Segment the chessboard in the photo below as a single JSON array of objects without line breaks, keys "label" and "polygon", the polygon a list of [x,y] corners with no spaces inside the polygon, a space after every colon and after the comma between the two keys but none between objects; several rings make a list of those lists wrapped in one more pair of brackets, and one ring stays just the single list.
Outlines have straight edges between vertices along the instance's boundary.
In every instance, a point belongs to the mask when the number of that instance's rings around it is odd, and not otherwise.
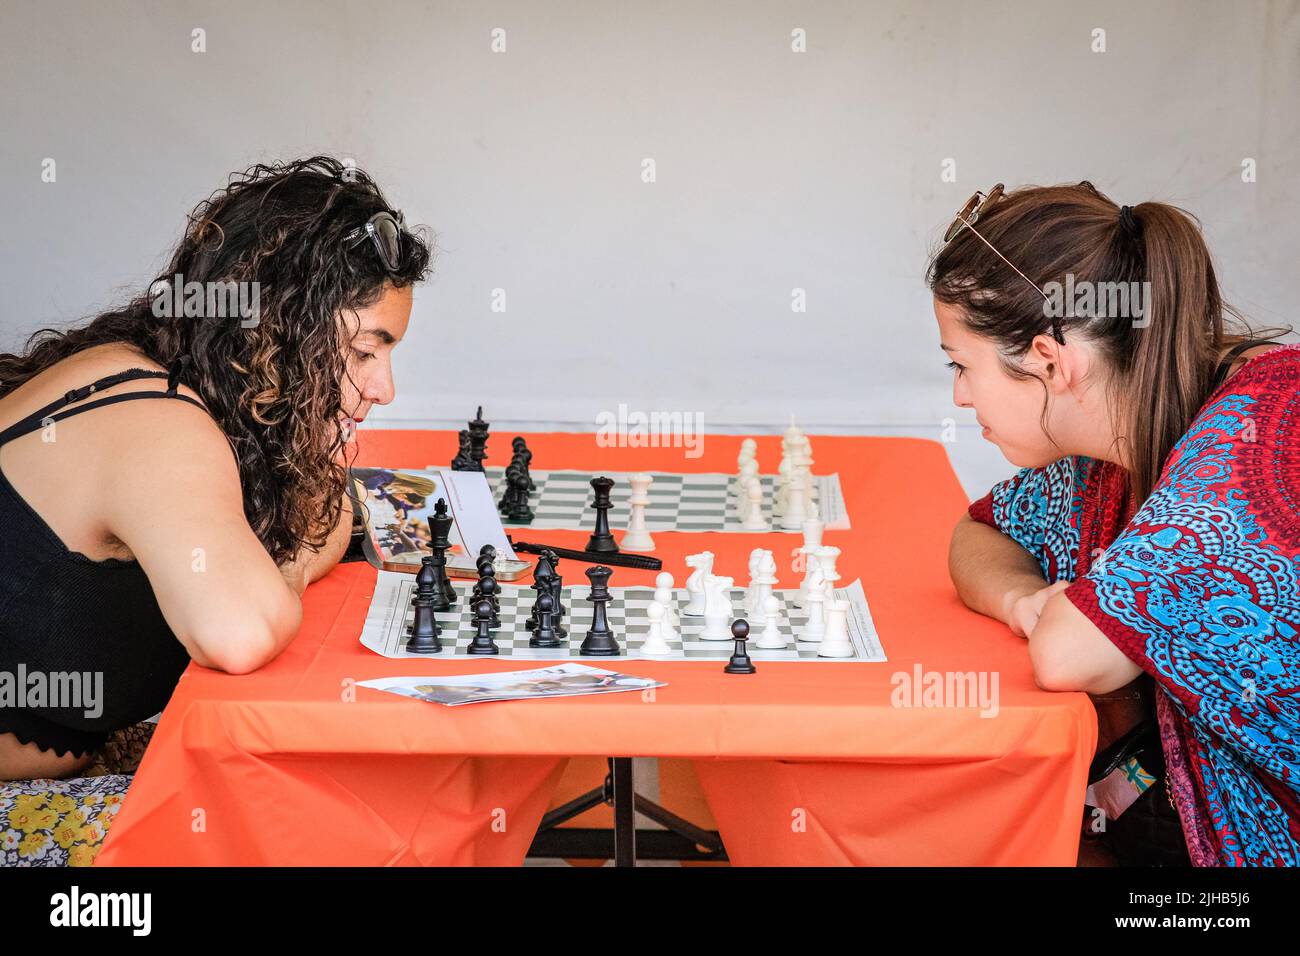
[{"label": "chessboard", "polygon": [[[703,618],[680,615],[688,597],[685,589],[674,589],[675,604],[681,621],[680,636],[670,641],[671,655],[642,655],[638,649],[650,627],[645,611],[654,599],[653,587],[612,587],[606,616],[621,649],[619,655],[604,657],[582,656],[579,649],[591,624],[592,606],[587,600],[589,585],[564,586],[562,600],[568,611],[562,622],[568,633],[560,648],[529,648],[530,633],[525,626],[536,594],[528,587],[508,587],[500,594],[500,629],[492,633],[502,658],[537,660],[584,660],[600,667],[602,661],[627,660],[672,660],[727,661],[735,647],[732,640],[704,640],[699,637],[704,627]],[[361,638],[363,645],[384,657],[412,659],[479,659],[465,652],[475,633],[468,599],[472,585],[455,584],[459,599],[449,612],[436,613],[443,650],[437,655],[411,654],[405,648],[414,615],[412,604],[416,578],[410,574],[380,571]],[[880,662],[888,660],[878,637],[860,581],[835,589],[835,598],[849,602],[848,631],[855,654],[847,658],[820,658],[815,644],[798,640],[807,621],[806,611],[793,605],[798,589],[773,591],[782,603],[780,630],[787,643],[786,649],[759,649],[753,642],[760,627],[753,628],[747,650],[753,661]],[[738,616],[745,616],[741,610],[744,588],[733,588],[732,597]]]},{"label": "chessboard", "polygon": [[[730,487],[735,476],[722,473],[689,473],[645,472],[653,477],[645,517],[647,531],[718,532],[742,532],[738,497]],[[531,470],[536,490],[530,493],[530,503],[536,518],[526,526],[539,529],[592,530],[595,521],[590,480],[599,473],[616,481],[612,494],[613,506],[609,513],[610,528],[616,532],[626,528],[630,515],[630,472],[562,470]],[[813,475],[813,498],[827,530],[846,530],[850,525],[838,474]],[[759,475],[764,494],[764,510],[773,531],[784,531],[773,519],[771,511],[777,475]],[[488,467],[485,474],[498,502],[506,491],[501,467]],[[504,520],[506,526],[520,526]]]}]

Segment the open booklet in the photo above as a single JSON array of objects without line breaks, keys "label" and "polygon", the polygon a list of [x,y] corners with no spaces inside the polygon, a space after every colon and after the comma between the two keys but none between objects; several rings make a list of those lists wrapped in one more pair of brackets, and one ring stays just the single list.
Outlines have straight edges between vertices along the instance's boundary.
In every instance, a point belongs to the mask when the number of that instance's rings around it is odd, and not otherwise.
[{"label": "open booklet", "polygon": [[516,580],[527,572],[530,564],[517,558],[510,544],[484,473],[443,469],[403,469],[356,466],[349,471],[354,491],[354,506],[364,525],[363,547],[369,563],[386,571],[418,572],[423,557],[430,553],[430,518],[439,499],[445,500],[453,520],[449,537],[451,545],[447,553],[447,574],[463,577],[477,577],[476,560],[482,546],[491,544],[496,550],[495,572],[500,581]]},{"label": "open booklet", "polygon": [[404,677],[376,679],[358,682],[361,686],[422,700],[451,706],[478,702],[532,699],[561,696],[576,696],[617,692],[638,691],[667,685],[663,682],[577,664],[563,664],[534,670],[483,673],[459,676]]}]

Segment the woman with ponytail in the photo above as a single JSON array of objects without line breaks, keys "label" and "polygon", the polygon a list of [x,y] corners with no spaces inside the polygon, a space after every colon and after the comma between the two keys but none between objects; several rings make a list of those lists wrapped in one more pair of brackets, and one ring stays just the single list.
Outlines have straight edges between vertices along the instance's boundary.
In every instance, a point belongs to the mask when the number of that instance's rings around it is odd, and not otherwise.
[{"label": "woman with ponytail", "polygon": [[1087,801],[1105,821],[1103,844],[1123,863],[1222,865],[1298,865],[1300,856],[1300,349],[1226,327],[1241,318],[1222,301],[1210,257],[1195,219],[1175,207],[1155,202],[1121,208],[1086,183],[977,193],[952,222],[927,272],[943,348],[953,369],[955,404],[974,408],[984,433],[1020,471],[974,503],[953,534],[949,566],[958,594],[970,608],[1003,621],[1026,642],[1036,681],[1046,690],[1089,692],[1099,707],[1099,748]]}]

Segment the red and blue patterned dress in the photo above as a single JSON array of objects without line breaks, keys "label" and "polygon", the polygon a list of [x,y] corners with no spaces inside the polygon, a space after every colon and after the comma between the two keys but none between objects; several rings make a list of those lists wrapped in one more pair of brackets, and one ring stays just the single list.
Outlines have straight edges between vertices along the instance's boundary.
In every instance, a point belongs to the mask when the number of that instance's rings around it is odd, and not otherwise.
[{"label": "red and blue patterned dress", "polygon": [[1072,580],[1066,597],[1158,685],[1157,712],[1169,783],[1194,865],[1300,865],[1300,345],[1289,345],[1253,357],[1214,392],[1169,455],[1156,488],[1136,512],[1129,515],[1127,474],[1114,464],[1073,455],[1043,468],[1022,470],[970,506],[971,516],[1011,536],[1038,559],[1047,581]]}]

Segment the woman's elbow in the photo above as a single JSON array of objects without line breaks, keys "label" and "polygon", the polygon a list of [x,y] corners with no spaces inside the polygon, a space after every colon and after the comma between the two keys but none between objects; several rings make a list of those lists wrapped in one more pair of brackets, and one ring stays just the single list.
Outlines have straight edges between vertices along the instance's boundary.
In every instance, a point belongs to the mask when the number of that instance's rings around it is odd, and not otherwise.
[{"label": "woman's elbow", "polygon": [[1050,625],[1043,624],[1040,619],[1040,623],[1030,635],[1028,651],[1035,684],[1041,690],[1055,692],[1084,691],[1088,682],[1088,675],[1083,674],[1077,662],[1065,650],[1063,641],[1053,639]]},{"label": "woman's elbow", "polygon": [[205,665],[231,674],[246,674],[257,670],[276,658],[296,635],[301,623],[302,613],[300,603],[295,600],[287,603],[272,615],[239,622],[230,622],[218,627],[214,633],[199,637],[194,641],[201,649]]}]

